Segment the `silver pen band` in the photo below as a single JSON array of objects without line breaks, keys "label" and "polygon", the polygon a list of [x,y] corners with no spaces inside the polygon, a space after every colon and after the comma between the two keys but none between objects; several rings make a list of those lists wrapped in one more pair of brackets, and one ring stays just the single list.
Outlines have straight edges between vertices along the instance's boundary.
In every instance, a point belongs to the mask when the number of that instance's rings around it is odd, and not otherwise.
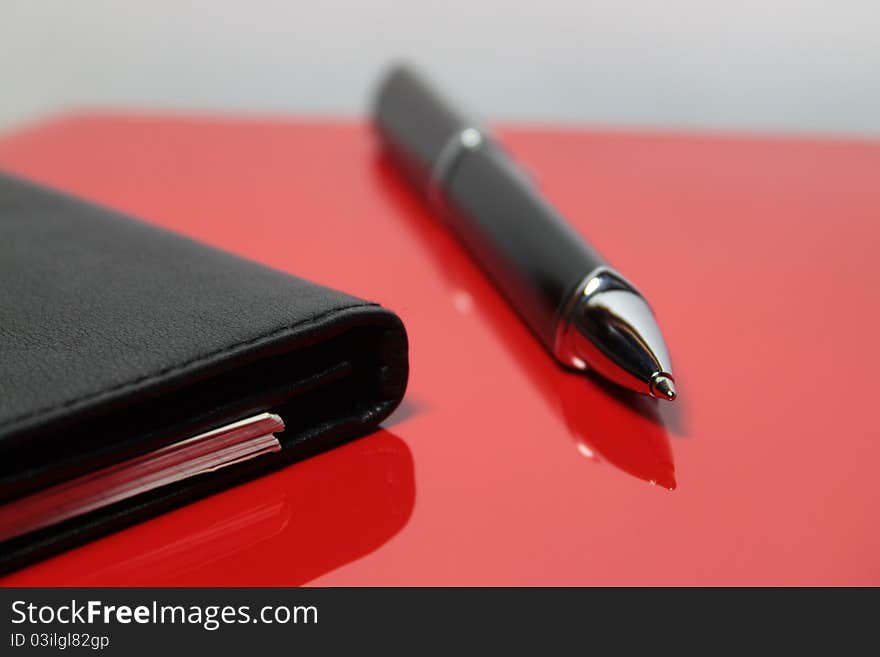
[{"label": "silver pen band", "polygon": [[470,126],[461,129],[452,134],[446,141],[440,151],[433,165],[428,182],[426,193],[430,204],[445,214],[446,208],[446,194],[445,189],[456,166],[464,154],[469,151],[479,149],[487,140],[486,134],[476,127]]}]

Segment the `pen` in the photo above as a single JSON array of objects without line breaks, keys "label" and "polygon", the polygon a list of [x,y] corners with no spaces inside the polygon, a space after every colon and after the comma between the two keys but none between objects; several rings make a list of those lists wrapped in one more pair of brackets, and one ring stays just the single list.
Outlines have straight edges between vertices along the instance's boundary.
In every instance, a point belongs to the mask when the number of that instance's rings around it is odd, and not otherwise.
[{"label": "pen", "polygon": [[468,120],[409,69],[398,65],[380,82],[374,110],[374,124],[384,146],[493,281],[528,326],[561,364],[577,370],[591,370],[618,384],[635,391],[671,401],[676,395],[668,352],[650,306],[636,288],[614,269],[568,224],[506,152],[487,132]]}]

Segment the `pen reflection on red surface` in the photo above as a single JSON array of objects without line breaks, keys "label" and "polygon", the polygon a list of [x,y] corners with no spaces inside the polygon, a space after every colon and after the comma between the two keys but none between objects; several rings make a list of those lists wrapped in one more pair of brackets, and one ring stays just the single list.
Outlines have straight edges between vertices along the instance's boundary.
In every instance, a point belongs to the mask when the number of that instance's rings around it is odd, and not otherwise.
[{"label": "pen reflection on red surface", "polygon": [[[14,587],[19,576],[30,585],[56,585],[60,581],[79,586],[128,585],[184,586],[208,586],[222,580],[225,585],[299,585],[361,557],[380,547],[405,526],[412,512],[415,496],[413,458],[405,442],[385,429],[220,494],[139,525],[4,578],[1,584]],[[117,548],[122,545],[128,555],[137,544],[136,554],[119,561]]]},{"label": "pen reflection on red surface", "polygon": [[446,230],[439,219],[432,214],[386,155],[380,152],[376,158],[374,170],[379,183],[400,210],[397,214],[418,237],[453,290],[452,306],[473,308],[510,353],[554,413],[563,418],[580,454],[593,461],[605,461],[635,477],[671,490],[676,487],[673,455],[666,428],[667,421],[676,422],[677,408],[660,415],[657,401],[627,391],[595,378],[568,371],[557,364],[523,323],[511,319],[512,310],[482,272]]},{"label": "pen reflection on red surface", "polygon": [[[674,462],[671,446],[665,429],[654,408],[660,401],[641,397],[627,391],[606,390],[607,384],[560,370],[557,374],[557,403],[580,452],[589,458],[599,458],[633,476],[671,490],[676,488]],[[545,398],[552,404],[549,393]]]}]

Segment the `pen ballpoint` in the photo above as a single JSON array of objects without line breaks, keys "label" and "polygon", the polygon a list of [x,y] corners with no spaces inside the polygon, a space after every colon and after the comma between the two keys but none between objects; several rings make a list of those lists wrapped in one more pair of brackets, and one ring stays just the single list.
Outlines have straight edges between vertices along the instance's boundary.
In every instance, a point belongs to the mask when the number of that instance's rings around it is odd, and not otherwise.
[{"label": "pen ballpoint", "polygon": [[374,112],[375,127],[384,145],[536,335],[560,363],[575,370],[591,370],[624,387],[670,401],[676,397],[669,356],[652,311],[638,290],[610,266],[559,214],[500,145],[451,106],[411,70],[400,66],[393,68],[379,86]]}]

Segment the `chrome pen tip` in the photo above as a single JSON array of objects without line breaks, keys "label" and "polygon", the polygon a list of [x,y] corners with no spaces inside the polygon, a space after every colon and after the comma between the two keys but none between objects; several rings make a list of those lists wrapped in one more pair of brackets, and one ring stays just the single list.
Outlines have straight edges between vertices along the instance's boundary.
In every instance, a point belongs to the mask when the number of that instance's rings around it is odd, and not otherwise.
[{"label": "chrome pen tip", "polygon": [[667,373],[658,373],[651,378],[650,391],[651,396],[672,401],[676,399],[676,393],[673,380]]}]

